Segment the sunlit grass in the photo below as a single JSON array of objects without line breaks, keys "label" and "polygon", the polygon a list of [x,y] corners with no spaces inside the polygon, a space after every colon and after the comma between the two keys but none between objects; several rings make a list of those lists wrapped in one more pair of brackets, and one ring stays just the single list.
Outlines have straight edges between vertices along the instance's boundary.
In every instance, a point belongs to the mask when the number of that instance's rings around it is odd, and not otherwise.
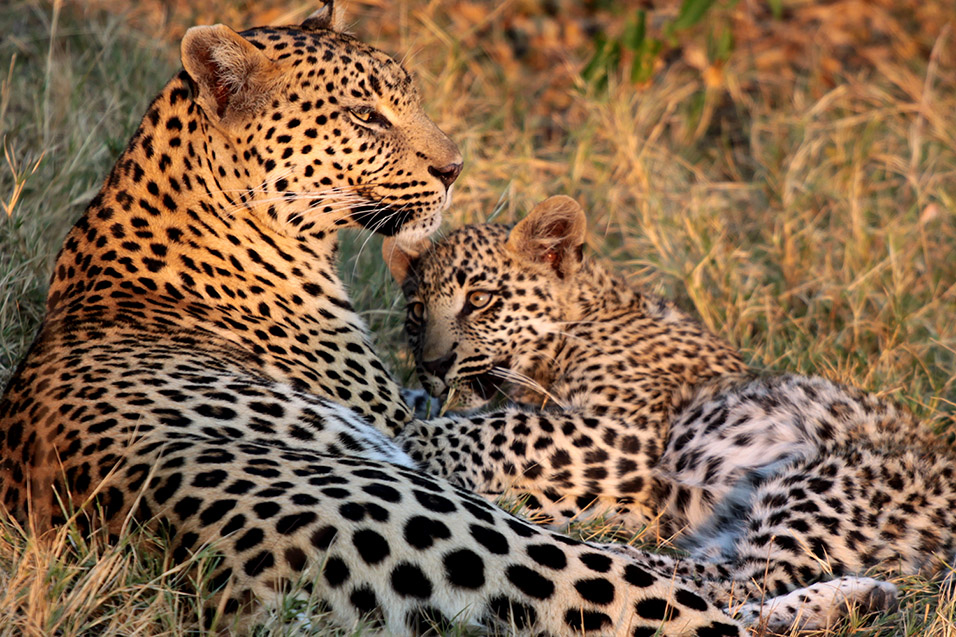
[{"label": "sunlit grass", "polygon": [[[545,71],[501,60],[504,36],[489,16],[490,35],[479,36],[448,3],[355,3],[350,21],[360,33],[395,53],[418,73],[429,114],[459,143],[466,161],[446,227],[490,218],[511,222],[548,195],[564,193],[579,199],[589,212],[592,251],[614,260],[640,284],[671,296],[732,342],[758,367],[820,374],[898,399],[943,433],[956,433],[956,46],[950,33],[927,59],[886,59],[877,71],[850,73],[827,85],[812,77],[769,81],[743,63],[726,65],[724,91],[706,88],[700,74],[675,64],[639,90],[613,73],[601,91],[574,78],[574,54]],[[0,384],[10,375],[39,323],[51,263],[67,230],[97,189],[153,95],[177,67],[176,43],[162,37],[182,25],[132,29],[125,20],[82,7],[25,1],[0,11]],[[176,565],[153,548],[162,541],[139,530],[116,541],[67,530],[44,542],[6,520],[0,526],[0,635],[181,634],[196,630],[204,593],[200,564]],[[342,273],[384,356],[406,384],[414,383],[400,336],[401,301],[379,256],[380,240],[356,234],[344,239]],[[854,617],[828,635],[956,635],[956,598],[951,584],[911,575],[902,579],[901,611],[878,619]],[[290,596],[262,631],[267,634],[323,633],[319,603]],[[608,524],[574,524],[570,532],[585,539],[622,539]],[[305,15],[309,9],[291,7],[276,15]],[[295,618],[303,613],[320,619],[305,626]],[[641,546],[656,543],[643,535],[628,539]],[[556,90],[552,75],[571,78]],[[228,16],[242,12],[231,2]]]}]

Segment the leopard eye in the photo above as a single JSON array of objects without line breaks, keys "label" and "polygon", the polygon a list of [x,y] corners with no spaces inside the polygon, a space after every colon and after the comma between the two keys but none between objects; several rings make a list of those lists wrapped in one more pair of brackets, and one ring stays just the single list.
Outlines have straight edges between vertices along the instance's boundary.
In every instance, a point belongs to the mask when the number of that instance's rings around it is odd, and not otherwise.
[{"label": "leopard eye", "polygon": [[493,297],[493,293],[486,291],[479,290],[468,293],[467,300],[472,309],[480,309],[488,305],[491,301]]},{"label": "leopard eye", "polygon": [[371,107],[365,106],[348,109],[348,113],[361,124],[374,125],[384,128],[389,127],[391,123],[380,113]]},{"label": "leopard eye", "polygon": [[407,314],[408,318],[417,322],[421,322],[424,318],[425,314],[425,307],[423,303],[419,302],[411,302],[407,308]]}]

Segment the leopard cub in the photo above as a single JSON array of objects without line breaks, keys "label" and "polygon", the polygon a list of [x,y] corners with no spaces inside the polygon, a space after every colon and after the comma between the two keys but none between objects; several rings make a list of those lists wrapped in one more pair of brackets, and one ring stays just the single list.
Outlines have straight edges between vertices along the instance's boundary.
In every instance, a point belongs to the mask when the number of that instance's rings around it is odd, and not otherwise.
[{"label": "leopard cub", "polygon": [[[406,329],[424,386],[439,396],[457,395],[470,409],[501,393],[516,403],[537,402],[536,408],[514,404],[503,409],[523,412],[523,418],[489,419],[485,430],[459,426],[455,415],[406,428],[398,437],[409,454],[431,471],[489,496],[502,486],[530,494],[558,525],[597,507],[609,510],[630,527],[652,523],[690,552],[688,558],[662,558],[675,573],[697,580],[712,599],[756,598],[765,593],[780,595],[834,576],[857,576],[873,566],[912,572],[950,558],[956,545],[956,473],[953,453],[904,410],[884,399],[816,377],[757,374],[747,369],[734,349],[670,303],[640,290],[599,261],[584,255],[586,220],[582,208],[568,197],[551,197],[513,228],[488,224],[459,228],[437,245],[386,242],[385,255],[408,300]],[[877,607],[892,602],[881,587]]]}]

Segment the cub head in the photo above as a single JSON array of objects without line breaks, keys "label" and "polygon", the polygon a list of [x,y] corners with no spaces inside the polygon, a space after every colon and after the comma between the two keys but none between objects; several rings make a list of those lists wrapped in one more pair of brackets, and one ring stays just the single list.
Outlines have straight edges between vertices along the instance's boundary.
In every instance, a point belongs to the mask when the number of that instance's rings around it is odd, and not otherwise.
[{"label": "cub head", "polygon": [[565,196],[554,196],[537,205],[526,218],[510,229],[502,225],[486,224],[464,226],[433,246],[426,241],[409,244],[396,239],[383,242],[383,254],[407,301],[405,329],[424,387],[434,395],[443,396],[454,386],[456,403],[463,408],[477,408],[501,393],[506,382],[513,389],[529,388],[529,381],[543,378],[567,313],[566,300],[581,266],[586,227],[584,212],[575,201]]},{"label": "cub head", "polygon": [[457,147],[423,112],[419,95],[407,71],[388,55],[341,32],[330,1],[299,26],[255,28],[238,34],[225,25],[192,27],[182,41],[182,60],[193,99],[202,114],[205,158],[217,183],[204,185],[230,195],[236,206],[265,211],[273,225],[293,235],[321,233],[353,225],[388,235],[401,234],[409,240],[426,236],[438,227],[441,213],[450,201],[452,185],[461,171],[462,159]]}]

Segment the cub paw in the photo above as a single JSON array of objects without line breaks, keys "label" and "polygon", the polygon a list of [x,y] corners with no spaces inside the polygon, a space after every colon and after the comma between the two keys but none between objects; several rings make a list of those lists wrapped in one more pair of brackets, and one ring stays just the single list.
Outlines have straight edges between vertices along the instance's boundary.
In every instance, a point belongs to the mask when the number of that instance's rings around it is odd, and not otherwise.
[{"label": "cub paw", "polygon": [[406,404],[413,410],[415,418],[421,420],[425,420],[437,417],[441,408],[441,402],[422,389],[412,389],[402,388],[400,391],[401,397]]},{"label": "cub paw", "polygon": [[885,612],[896,607],[898,594],[897,587],[891,583],[865,577],[842,577],[837,579],[812,585],[775,598],[744,604],[738,612],[739,618],[747,624],[754,624],[773,632],[786,632],[795,628],[799,630],[814,630],[828,628],[849,614],[853,607],[862,613]]}]

